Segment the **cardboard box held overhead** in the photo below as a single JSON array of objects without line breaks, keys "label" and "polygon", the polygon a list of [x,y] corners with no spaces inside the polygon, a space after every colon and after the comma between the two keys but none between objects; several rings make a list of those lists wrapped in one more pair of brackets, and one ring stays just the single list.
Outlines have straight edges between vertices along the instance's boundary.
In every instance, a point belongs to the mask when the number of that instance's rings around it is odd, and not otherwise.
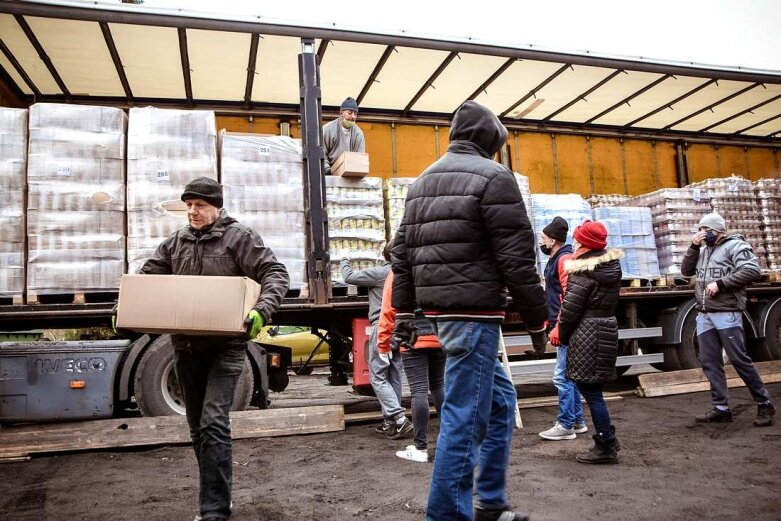
[{"label": "cardboard box held overhead", "polygon": [[332,166],[331,171],[333,175],[345,177],[356,177],[361,178],[366,176],[369,172],[369,156],[365,153],[347,151],[342,153]]},{"label": "cardboard box held overhead", "polygon": [[260,294],[260,285],[246,277],[159,275],[142,275],[128,274],[121,277],[117,317],[117,328],[147,333],[164,333],[194,335],[234,336],[245,332],[244,319],[255,304]]}]

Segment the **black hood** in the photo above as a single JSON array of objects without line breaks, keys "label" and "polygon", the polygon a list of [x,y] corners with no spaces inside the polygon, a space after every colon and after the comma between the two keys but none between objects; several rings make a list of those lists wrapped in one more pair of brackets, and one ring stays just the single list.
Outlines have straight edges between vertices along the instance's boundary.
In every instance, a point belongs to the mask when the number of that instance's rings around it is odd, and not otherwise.
[{"label": "black hood", "polygon": [[450,137],[450,142],[465,141],[477,145],[487,158],[494,156],[506,142],[508,135],[507,130],[495,114],[485,107],[473,101],[466,101],[456,112],[451,126]]}]

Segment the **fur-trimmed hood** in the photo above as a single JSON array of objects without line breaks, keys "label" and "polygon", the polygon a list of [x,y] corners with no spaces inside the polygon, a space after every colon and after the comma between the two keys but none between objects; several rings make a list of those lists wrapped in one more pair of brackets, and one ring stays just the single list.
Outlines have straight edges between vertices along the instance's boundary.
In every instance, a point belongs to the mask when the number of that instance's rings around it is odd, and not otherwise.
[{"label": "fur-trimmed hood", "polygon": [[624,256],[624,251],[617,249],[611,249],[609,250],[596,250],[590,251],[578,258],[567,260],[564,265],[565,271],[570,275],[578,273],[587,276],[596,280],[601,284],[607,284],[620,282],[622,275],[619,259]]}]

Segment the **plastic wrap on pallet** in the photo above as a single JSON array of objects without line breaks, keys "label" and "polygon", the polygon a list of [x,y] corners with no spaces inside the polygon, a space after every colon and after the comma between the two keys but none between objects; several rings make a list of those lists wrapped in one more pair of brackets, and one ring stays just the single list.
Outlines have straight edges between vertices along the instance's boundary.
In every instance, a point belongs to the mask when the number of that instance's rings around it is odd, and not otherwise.
[{"label": "plastic wrap on pallet", "polygon": [[28,248],[27,269],[27,290],[29,294],[47,294],[116,291],[124,269],[125,257],[124,211],[125,207],[125,147],[127,119],[123,111],[117,108],[40,103],[30,107],[29,130],[27,221]]},{"label": "plastic wrap on pallet", "polygon": [[331,272],[332,280],[337,283],[343,283],[338,265],[341,258],[346,257],[354,261],[353,268],[362,269],[376,265],[381,258],[386,234],[383,199],[383,182],[382,178],[366,177],[360,179],[330,176],[326,176],[326,197],[329,226],[329,249],[331,260]]},{"label": "plastic wrap on pallet", "polygon": [[518,173],[513,173],[514,176],[518,185],[530,223],[532,226],[532,230],[535,235],[537,230],[534,226],[534,221],[532,207],[532,201],[528,177]]},{"label": "plastic wrap on pallet", "polygon": [[592,194],[586,198],[593,209],[607,207],[616,207],[626,202],[631,197],[623,194]]},{"label": "plastic wrap on pallet", "polygon": [[[584,221],[592,219],[592,210],[587,201],[577,194],[531,194],[532,203],[533,229],[540,231],[558,215],[567,221],[569,226],[569,231],[566,242],[571,243],[573,230]],[[535,248],[537,252],[537,264],[539,273],[542,274],[549,257],[541,253],[537,247],[537,237],[535,237]]]},{"label": "plastic wrap on pallet", "polygon": [[25,225],[24,207],[25,177],[27,157],[28,113],[27,109],[0,108],[0,297],[19,297],[23,294],[25,281],[24,271]]},{"label": "plastic wrap on pallet", "polygon": [[418,178],[408,177],[386,179],[384,183],[384,192],[386,211],[386,220],[387,236],[390,241],[394,237],[404,215],[406,198],[410,185]]},{"label": "plastic wrap on pallet", "polygon": [[683,256],[691,243],[692,235],[696,232],[698,223],[702,216],[711,211],[709,194],[707,189],[696,187],[685,188],[667,188],[633,197],[621,204],[621,206],[641,206],[650,208],[660,272],[663,275],[680,275],[680,267]]},{"label": "plastic wrap on pallet", "polygon": [[781,271],[781,180],[774,178],[770,179],[760,179],[753,184],[760,214],[760,226],[762,230],[767,268],[774,271]]},{"label": "plastic wrap on pallet", "polygon": [[594,218],[604,224],[608,231],[608,247],[621,249],[624,253],[624,257],[620,261],[624,278],[650,278],[660,276],[660,271],[650,209],[646,207],[600,207],[593,209]]},{"label": "plastic wrap on pallet", "polygon": [[278,260],[286,265],[290,278],[290,288],[301,289],[306,282],[306,251],[302,150],[300,141],[284,136],[266,136],[220,131],[219,147],[222,185],[224,190],[224,206],[240,223],[258,230],[265,244],[273,250]]},{"label": "plastic wrap on pallet", "polygon": [[753,182],[740,176],[733,175],[725,178],[713,178],[690,184],[689,187],[708,190],[712,210],[719,213],[726,221],[728,234],[740,234],[752,246],[762,269],[768,269],[765,242],[761,220],[757,218],[757,200]]},{"label": "plastic wrap on pallet", "polygon": [[180,199],[184,186],[190,181],[198,177],[217,179],[216,123],[213,111],[200,110],[178,110],[147,107],[130,109],[128,133],[127,171],[128,251],[128,271],[135,274],[155,249],[171,232],[184,226],[187,222]]}]

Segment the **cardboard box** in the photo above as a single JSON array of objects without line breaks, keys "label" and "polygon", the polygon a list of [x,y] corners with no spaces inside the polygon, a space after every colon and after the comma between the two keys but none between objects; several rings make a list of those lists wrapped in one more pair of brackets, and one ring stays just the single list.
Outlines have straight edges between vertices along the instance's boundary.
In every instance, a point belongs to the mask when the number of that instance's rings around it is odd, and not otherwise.
[{"label": "cardboard box", "polygon": [[148,333],[166,333],[194,335],[234,336],[245,332],[244,320],[260,296],[260,285],[246,277],[159,275],[126,274],[122,276],[118,303],[117,328]]},{"label": "cardboard box", "polygon": [[332,175],[347,177],[356,177],[361,178],[366,176],[369,172],[369,157],[367,153],[351,152],[344,152],[335,162],[331,168]]}]

